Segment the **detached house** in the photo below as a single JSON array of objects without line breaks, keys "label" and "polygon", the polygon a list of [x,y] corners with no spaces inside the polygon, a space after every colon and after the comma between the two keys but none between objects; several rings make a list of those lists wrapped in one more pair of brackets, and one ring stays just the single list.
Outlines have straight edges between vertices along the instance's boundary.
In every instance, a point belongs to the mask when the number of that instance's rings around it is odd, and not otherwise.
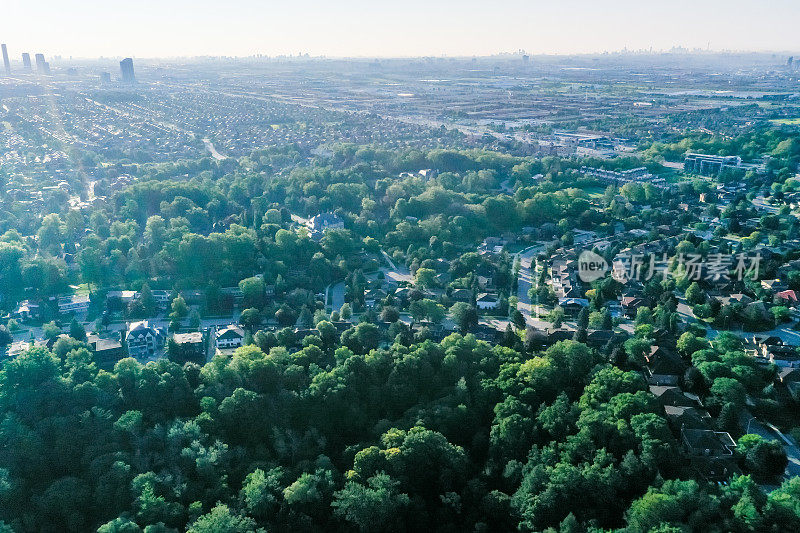
[{"label": "detached house", "polygon": [[189,332],[187,333],[177,333],[173,335],[173,340],[179,349],[182,356],[187,360],[200,361],[205,360],[205,345],[203,339],[203,334],[200,332]]},{"label": "detached house", "polygon": [[242,346],[244,341],[244,331],[241,327],[234,325],[230,325],[217,331],[215,339],[216,348],[221,350],[226,349],[234,349]]},{"label": "detached house", "polygon": [[148,320],[130,323],[126,335],[126,340],[128,348],[128,353],[133,357],[145,357],[154,354],[157,348],[163,346],[163,336],[161,332],[158,328],[150,326]]},{"label": "detached house", "polygon": [[121,342],[117,339],[105,339],[91,333],[87,338],[87,342],[94,353],[98,364],[102,366],[112,365],[125,356]]},{"label": "detached house", "polygon": [[327,229],[339,229],[344,228],[344,222],[338,215],[331,213],[322,213],[311,218],[308,224],[310,235],[315,241],[321,239]]},{"label": "detached house", "polygon": [[476,304],[477,308],[482,310],[491,309],[497,309],[499,306],[499,301],[497,295],[487,293],[483,293],[478,295],[476,299]]}]

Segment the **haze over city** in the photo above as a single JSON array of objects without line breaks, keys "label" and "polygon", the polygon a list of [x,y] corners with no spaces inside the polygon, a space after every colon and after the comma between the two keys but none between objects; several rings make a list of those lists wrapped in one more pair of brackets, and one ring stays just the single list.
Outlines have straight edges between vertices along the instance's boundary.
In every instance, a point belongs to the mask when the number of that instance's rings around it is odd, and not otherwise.
[{"label": "haze over city", "polygon": [[38,0],[5,0],[0,17],[0,39],[19,49],[35,49],[64,57],[133,56],[137,57],[285,55],[303,53],[312,55],[400,57],[441,55],[456,56],[486,55],[523,49],[532,54],[565,54],[682,47],[691,49],[781,51],[797,49],[797,22],[800,18],[800,3],[792,0],[757,2],[746,0],[677,0],[669,3],[626,0],[614,2],[613,10],[607,3],[585,0],[547,1],[539,0],[492,2],[465,0],[382,2],[364,0],[279,2],[251,0],[144,0],[133,2]]}]

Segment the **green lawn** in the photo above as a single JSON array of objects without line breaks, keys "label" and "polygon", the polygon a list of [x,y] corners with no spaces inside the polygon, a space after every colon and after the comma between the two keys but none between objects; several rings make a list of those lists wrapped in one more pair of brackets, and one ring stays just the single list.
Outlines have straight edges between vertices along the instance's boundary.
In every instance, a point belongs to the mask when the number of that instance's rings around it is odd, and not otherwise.
[{"label": "green lawn", "polygon": [[796,118],[784,119],[776,119],[769,121],[776,124],[785,125],[789,125],[800,126],[800,117]]},{"label": "green lawn", "polygon": [[589,196],[593,198],[602,197],[605,191],[605,187],[600,185],[592,185],[588,186],[584,186],[576,187],[586,192]]}]

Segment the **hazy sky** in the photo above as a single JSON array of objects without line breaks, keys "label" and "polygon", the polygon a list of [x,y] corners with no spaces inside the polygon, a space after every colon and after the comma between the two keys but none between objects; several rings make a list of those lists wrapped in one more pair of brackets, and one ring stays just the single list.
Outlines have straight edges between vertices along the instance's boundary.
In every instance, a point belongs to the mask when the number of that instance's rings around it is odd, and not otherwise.
[{"label": "hazy sky", "polygon": [[800,0],[511,0],[407,0],[403,1],[357,0],[0,0],[0,42],[8,43],[12,58],[18,59],[20,51],[42,51],[49,55],[84,57],[113,56],[154,57],[208,55],[273,55],[307,53],[312,55],[355,56],[484,55],[523,49],[531,53],[573,53],[647,48],[666,49],[676,46],[744,50],[799,50]]}]

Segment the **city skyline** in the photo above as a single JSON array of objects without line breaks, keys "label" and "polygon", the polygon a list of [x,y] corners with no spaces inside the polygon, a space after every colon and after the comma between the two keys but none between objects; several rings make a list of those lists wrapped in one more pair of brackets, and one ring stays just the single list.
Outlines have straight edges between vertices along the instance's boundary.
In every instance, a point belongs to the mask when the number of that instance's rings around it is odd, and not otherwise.
[{"label": "city skyline", "polygon": [[100,0],[88,0],[76,6],[53,0],[43,0],[33,3],[11,0],[0,23],[0,41],[7,43],[12,61],[19,61],[23,51],[43,51],[45,55],[80,58],[115,57],[155,58],[209,56],[296,55],[303,52],[314,56],[343,57],[481,56],[524,50],[531,54],[576,54],[626,50],[667,50],[677,47],[692,49],[792,52],[800,49],[794,37],[794,21],[800,19],[800,5],[789,0],[774,0],[769,10],[750,1],[739,0],[675,1],[666,11],[662,6],[644,5],[628,0],[616,1],[613,9],[582,0],[571,0],[554,5],[539,1],[523,2],[515,0],[490,8],[473,0],[457,3],[448,0],[432,3],[410,0],[401,7],[350,0],[331,5],[313,0],[300,1],[289,6],[264,5],[253,0],[234,0],[223,5],[213,0],[172,0],[157,3],[149,0],[109,10]]}]

